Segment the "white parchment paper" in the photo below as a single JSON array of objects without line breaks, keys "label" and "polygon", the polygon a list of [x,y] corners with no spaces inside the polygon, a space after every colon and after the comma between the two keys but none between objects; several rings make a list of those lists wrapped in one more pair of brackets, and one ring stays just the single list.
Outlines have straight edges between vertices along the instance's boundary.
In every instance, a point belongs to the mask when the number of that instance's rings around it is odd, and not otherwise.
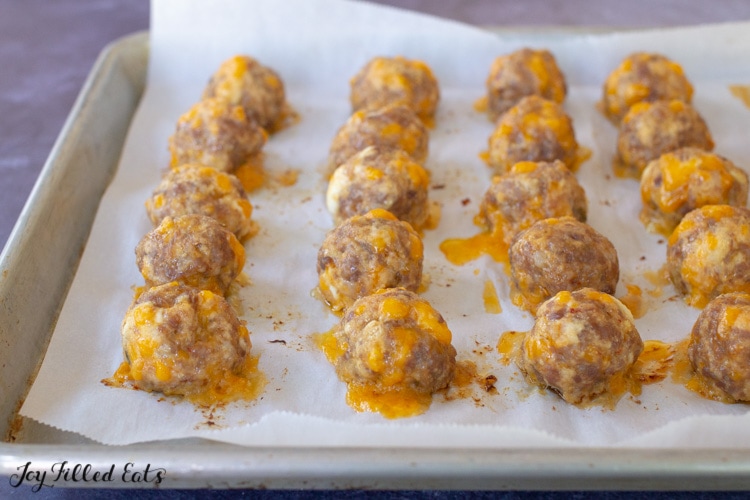
[{"label": "white parchment paper", "polygon": [[[750,111],[728,92],[728,83],[750,83],[748,24],[739,24],[619,34],[585,35],[529,32],[499,35],[448,21],[363,3],[338,0],[220,1],[152,0],[151,57],[146,91],[132,124],[116,177],[103,199],[89,241],[41,369],[21,411],[23,416],[112,445],[196,436],[246,445],[411,446],[461,447],[560,446],[743,447],[750,443],[750,419],[745,405],[725,405],[700,398],[669,380],[645,387],[640,397],[624,397],[614,411],[570,407],[554,395],[529,388],[513,366],[502,366],[494,346],[505,330],[528,330],[534,320],[510,304],[508,280],[501,266],[486,258],[459,267],[449,264],[437,248],[444,239],[476,234],[472,219],[491,176],[480,157],[493,125],[472,106],[484,92],[484,81],[493,58],[526,45],[552,50],[570,83],[565,107],[574,120],[578,141],[594,152],[577,174],[589,198],[589,223],[612,240],[620,255],[622,296],[627,283],[653,289],[643,275],[664,265],[666,246],[661,237],[647,233],[639,221],[640,200],[637,182],[615,178],[610,172],[617,131],[595,109],[603,80],[625,55],[635,50],[659,51],[681,62],[696,88],[694,104],[708,122],[719,152],[744,168],[750,165],[746,132]],[[449,400],[438,394],[426,415],[391,422],[376,414],[357,414],[345,404],[345,388],[310,336],[330,329],[338,319],[309,294],[316,284],[315,257],[331,221],[324,207],[325,180],[322,172],[331,138],[349,115],[348,80],[364,64],[375,55],[402,55],[427,61],[441,83],[442,99],[431,135],[428,166],[432,175],[431,198],[443,205],[440,226],[425,233],[425,271],[432,281],[423,295],[443,314],[452,330],[459,359],[475,362],[480,374],[497,376],[497,395],[475,387],[472,396]],[[224,59],[243,52],[278,70],[286,84],[288,100],[301,116],[299,123],[273,136],[265,147],[266,169],[273,175],[292,168],[300,172],[298,183],[290,187],[268,186],[250,195],[260,233],[246,243],[248,259],[246,271],[253,283],[240,292],[254,348],[269,382],[261,399],[213,412],[199,411],[189,404],[163,400],[156,394],[106,387],[99,381],[111,375],[123,359],[118,328],[133,296],[132,287],[143,283],[135,264],[134,247],[151,227],[143,206],[168,162],[167,141],[179,116],[198,100],[208,77]],[[675,342],[687,337],[698,311],[673,298],[675,290],[667,285],[661,294],[645,295],[648,312],[636,322],[642,338]],[[503,313],[486,314],[481,293],[488,279],[496,285]]]}]

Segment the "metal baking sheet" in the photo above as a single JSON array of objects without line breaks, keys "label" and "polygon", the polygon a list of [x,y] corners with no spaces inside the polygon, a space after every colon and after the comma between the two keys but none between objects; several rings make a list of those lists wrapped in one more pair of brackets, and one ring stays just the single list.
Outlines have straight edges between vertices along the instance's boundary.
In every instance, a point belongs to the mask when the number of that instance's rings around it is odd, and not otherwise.
[{"label": "metal baking sheet", "polygon": [[750,452],[739,450],[661,450],[593,448],[559,449],[389,449],[300,447],[296,448],[245,447],[194,439],[114,447],[97,444],[79,435],[61,431],[20,417],[17,412],[41,362],[88,236],[99,201],[115,171],[128,127],[144,88],[148,55],[148,33],[139,33],[119,40],[104,50],[90,74],[0,259],[0,431],[5,438],[0,443],[0,475],[9,477],[20,472],[18,468],[30,461],[37,470],[49,470],[59,461],[90,466],[90,472],[121,471],[129,463],[165,470],[162,482],[127,482],[120,473],[108,484],[61,482],[57,486],[119,487],[242,488],[519,489],[747,489],[750,485]]}]

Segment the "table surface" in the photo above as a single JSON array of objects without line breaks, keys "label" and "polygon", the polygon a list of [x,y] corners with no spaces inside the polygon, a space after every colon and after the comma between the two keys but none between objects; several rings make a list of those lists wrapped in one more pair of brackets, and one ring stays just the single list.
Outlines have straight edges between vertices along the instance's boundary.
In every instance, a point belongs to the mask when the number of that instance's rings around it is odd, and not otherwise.
[{"label": "table surface", "polygon": [[[149,29],[149,1],[142,0],[0,0],[0,247],[4,247],[81,87],[97,56],[106,45],[124,35]],[[743,20],[750,20],[750,2],[743,0],[663,0],[657,3],[646,0],[443,0],[382,0],[375,3],[393,5],[478,25],[505,27],[516,26],[622,28],[648,28]],[[31,492],[11,489],[5,481],[0,481],[0,497],[12,495],[17,499]],[[59,490],[30,496],[42,498],[66,494]],[[545,498],[545,496],[506,496],[502,498]]]}]

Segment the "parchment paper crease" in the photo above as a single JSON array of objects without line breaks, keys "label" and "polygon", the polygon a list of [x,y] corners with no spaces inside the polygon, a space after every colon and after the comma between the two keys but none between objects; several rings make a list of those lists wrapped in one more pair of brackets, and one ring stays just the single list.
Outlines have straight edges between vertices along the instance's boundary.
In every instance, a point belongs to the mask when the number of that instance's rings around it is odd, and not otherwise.
[{"label": "parchment paper crease", "polygon": [[[579,142],[594,152],[577,174],[589,197],[589,223],[615,243],[621,262],[620,296],[627,282],[650,288],[643,274],[661,268],[665,258],[663,238],[647,233],[638,220],[640,205],[637,182],[612,177],[610,164],[617,132],[595,109],[603,80],[625,55],[635,50],[659,51],[680,62],[697,89],[694,104],[707,120],[720,153],[744,168],[750,164],[746,133],[750,111],[728,92],[729,83],[750,83],[748,24],[738,24],[619,34],[589,35],[532,33],[499,35],[451,22],[369,4],[337,0],[219,1],[153,0],[148,85],[131,128],[117,174],[101,204],[82,262],[65,304],[42,367],[22,410],[23,416],[112,445],[197,436],[247,445],[414,446],[572,446],[746,447],[750,418],[745,405],[726,405],[704,400],[668,380],[645,388],[639,398],[624,398],[614,411],[570,407],[554,395],[529,389],[513,368],[500,365],[495,346],[502,331],[529,329],[533,319],[508,302],[508,280],[501,266],[484,258],[459,268],[448,263],[437,248],[443,239],[476,234],[472,220],[491,175],[479,157],[493,128],[487,118],[473,110],[473,102],[484,93],[484,81],[493,58],[525,45],[552,49],[568,79],[570,90],[565,106],[573,118]],[[331,138],[349,115],[348,79],[375,55],[402,55],[427,61],[441,83],[442,100],[431,137],[428,167],[432,173],[431,197],[443,206],[439,228],[425,232],[425,271],[432,279],[424,295],[447,318],[460,359],[476,362],[480,374],[496,375],[498,394],[488,394],[476,386],[473,397],[445,401],[438,395],[426,415],[392,422],[374,414],[357,414],[344,403],[345,388],[309,336],[329,329],[338,320],[309,294],[316,284],[315,254],[332,222],[324,207],[325,182],[322,172]],[[132,297],[131,287],[142,284],[132,250],[150,227],[143,206],[168,162],[167,141],[179,116],[198,100],[208,77],[224,59],[243,52],[276,69],[285,81],[290,103],[302,117],[299,123],[272,137],[266,147],[266,167],[272,174],[295,168],[301,173],[294,187],[267,187],[250,195],[261,232],[246,243],[250,284],[241,293],[253,345],[269,383],[261,399],[209,414],[184,403],[161,402],[158,395],[106,387],[99,382],[112,374],[122,360],[119,326]],[[647,304],[650,311],[636,322],[643,338],[674,342],[686,337],[698,312],[671,298],[675,291],[668,286]],[[504,310],[499,316],[485,313],[481,294],[486,280],[493,280]]]}]

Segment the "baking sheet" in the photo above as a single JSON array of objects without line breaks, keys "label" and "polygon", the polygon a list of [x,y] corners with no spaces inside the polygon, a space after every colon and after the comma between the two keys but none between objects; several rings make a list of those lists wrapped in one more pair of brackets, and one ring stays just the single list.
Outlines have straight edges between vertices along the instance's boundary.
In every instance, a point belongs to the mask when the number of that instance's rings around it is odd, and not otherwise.
[{"label": "baking sheet", "polygon": [[[490,177],[477,155],[485,146],[492,124],[471,109],[493,57],[523,45],[545,42],[534,35],[503,40],[472,28],[415,15],[348,2],[233,3],[204,5],[155,1],[148,89],[134,122],[118,174],[102,204],[91,237],[41,371],[21,412],[30,418],[110,444],[194,436],[250,445],[435,446],[570,446],[574,445],[685,446],[684,440],[698,425],[705,440],[691,440],[690,446],[741,446],[741,425],[716,425],[720,420],[745,424],[745,407],[706,402],[668,382],[646,388],[639,400],[623,400],[614,413],[567,407],[552,395],[529,392],[512,367],[502,368],[492,350],[502,330],[529,328],[532,318],[518,312],[507,300],[507,279],[500,268],[487,260],[459,268],[449,265],[436,248],[443,238],[474,234],[471,218]],[[326,330],[337,320],[308,294],[315,284],[314,255],[331,222],[322,205],[325,185],[321,173],[330,139],[348,114],[347,80],[371,55],[396,52],[428,61],[443,86],[443,103],[432,134],[429,162],[434,184],[447,186],[430,194],[444,205],[440,227],[425,234],[426,267],[433,280],[425,295],[448,320],[461,359],[471,359],[498,378],[499,395],[442,402],[439,396],[426,416],[391,423],[374,414],[355,415],[343,402],[344,388],[308,335]],[[251,197],[262,232],[247,244],[252,285],[243,292],[248,326],[270,383],[261,401],[210,417],[188,406],[159,401],[154,395],[108,388],[97,384],[120,364],[119,324],[132,295],[131,286],[141,283],[131,250],[149,227],[142,206],[167,162],[166,141],[178,116],[196,100],[208,76],[221,61],[237,52],[247,52],[279,70],[289,87],[289,99],[302,116],[301,123],[274,137],[266,148],[268,170],[300,169],[300,180],[294,187],[262,190]],[[743,165],[748,163],[736,125],[748,113],[729,93],[726,85],[748,77],[733,63],[745,47],[739,37],[743,27],[735,25],[616,36],[573,37],[550,44],[572,85],[566,107],[574,118],[579,141],[593,150],[595,155],[580,169],[579,178],[589,194],[590,224],[614,240],[620,255],[623,280],[638,281],[643,271],[660,267],[665,250],[658,237],[647,235],[637,220],[637,183],[608,177],[615,132],[593,108],[601,81],[622,56],[637,48],[658,48],[682,62],[697,87],[696,107],[704,114],[716,138],[717,151]],[[698,312],[669,300],[637,322],[644,339],[677,340],[685,336]],[[481,293],[486,278],[495,281],[505,312],[499,316],[484,314]],[[330,50],[340,39],[358,41],[337,53]],[[692,415],[698,417],[659,431],[660,426]],[[294,55],[306,54],[315,64],[300,64]],[[299,37],[278,37],[292,26]],[[700,47],[685,47],[685,40],[701,40]],[[253,13],[236,15],[251,4]],[[269,341],[282,338],[287,346]]]}]

